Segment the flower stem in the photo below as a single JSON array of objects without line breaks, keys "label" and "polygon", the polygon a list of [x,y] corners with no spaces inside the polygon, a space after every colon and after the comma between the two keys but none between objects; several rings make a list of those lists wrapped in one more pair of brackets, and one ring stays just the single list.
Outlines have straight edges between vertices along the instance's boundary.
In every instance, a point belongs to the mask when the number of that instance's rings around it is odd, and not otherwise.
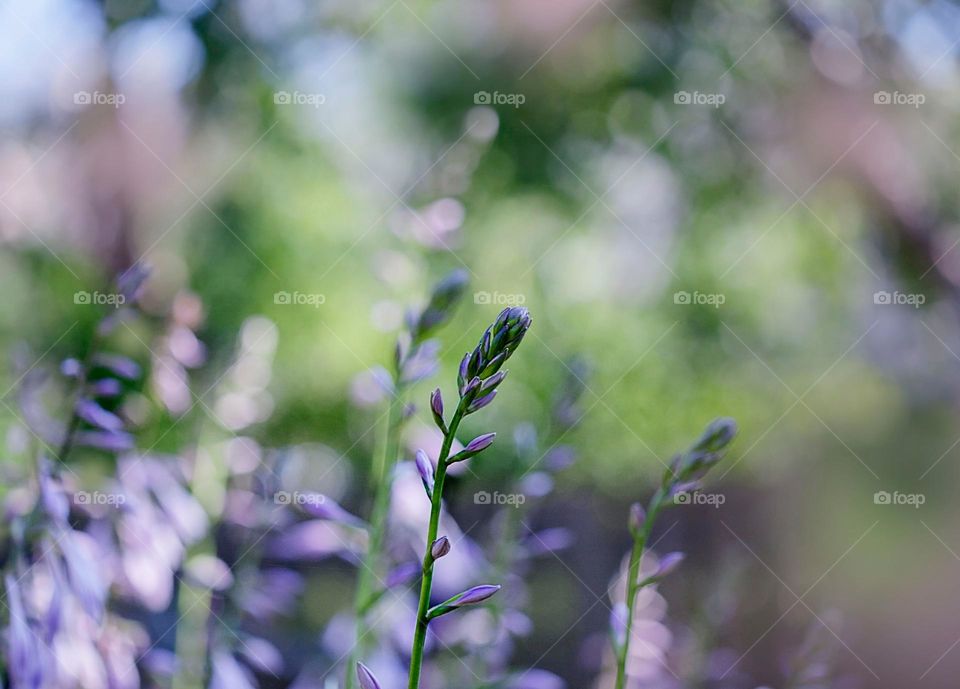
[{"label": "flower stem", "polygon": [[364,639],[369,632],[367,614],[374,591],[374,578],[379,577],[381,553],[386,534],[386,525],[390,504],[392,469],[398,455],[399,439],[404,403],[402,388],[397,384],[396,393],[392,396],[387,415],[385,428],[381,435],[374,461],[373,472],[376,489],[371,514],[368,547],[359,569],[354,603],[355,621],[354,641],[346,667],[345,680],[345,689],[355,689],[357,682],[355,667],[360,658]]},{"label": "flower stem", "polygon": [[429,621],[427,614],[429,609],[432,585],[434,561],[431,551],[431,544],[436,541],[442,504],[442,496],[450,450],[459,425],[466,411],[466,406],[462,399],[451,420],[438,457],[433,491],[431,501],[431,511],[426,541],[416,626],[411,655],[408,689],[418,689],[427,631]]},{"label": "flower stem", "polygon": [[637,595],[647,582],[640,582],[640,569],[642,557],[651,532],[654,521],[663,504],[664,494],[662,490],[658,490],[652,497],[647,510],[646,517],[640,530],[634,537],[634,542],[629,562],[626,599],[627,605],[627,616],[625,622],[625,635],[621,646],[617,651],[617,672],[615,689],[624,689],[626,682],[626,664],[628,659]]}]

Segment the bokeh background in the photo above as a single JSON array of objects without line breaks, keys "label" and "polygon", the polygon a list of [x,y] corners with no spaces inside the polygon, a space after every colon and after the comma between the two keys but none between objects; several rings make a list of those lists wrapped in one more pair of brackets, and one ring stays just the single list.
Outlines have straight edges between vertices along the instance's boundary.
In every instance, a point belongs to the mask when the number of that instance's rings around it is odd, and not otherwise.
[{"label": "bokeh background", "polygon": [[[420,302],[433,281],[455,267],[470,271],[468,302],[443,334],[443,387],[459,359],[503,304],[522,303],[534,313],[535,327],[514,362],[510,385],[476,431],[546,423],[551,397],[577,355],[590,363],[581,424],[564,439],[577,447],[578,459],[529,518],[540,528],[567,527],[576,537],[570,549],[539,564],[530,585],[534,631],[518,648],[518,664],[535,662],[583,688],[596,671],[595,639],[607,623],[606,587],[629,543],[624,521],[628,503],[648,495],[665,462],[716,415],[736,417],[742,436],[708,489],[725,502],[673,510],[660,527],[661,548],[688,550],[691,559],[664,589],[676,644],[693,647],[713,629],[730,653],[717,663],[777,687],[782,660],[817,627],[848,677],[865,687],[953,687],[960,668],[960,509],[957,505],[960,373],[960,257],[956,182],[960,168],[960,7],[950,1],[632,2],[617,0],[432,1],[31,0],[0,3],[0,338],[7,359],[1,381],[8,448],[21,444],[15,388],[24,372],[86,349],[101,310],[76,295],[108,294],[110,277],[143,259],[154,271],[144,304],[159,313],[175,302],[182,327],[165,340],[172,350],[198,351],[194,393],[184,390],[176,368],[162,367],[141,397],[163,399],[170,414],[140,410],[141,446],[174,453],[196,441],[212,417],[256,447],[289,448],[347,505],[365,511],[363,483],[378,412],[369,373],[387,362],[406,304]],[[300,633],[312,639],[348,597],[350,572],[335,568],[311,588]],[[466,524],[483,515],[473,491],[495,489],[507,449],[453,489],[452,509]],[[139,330],[127,329],[119,339],[143,363],[163,357]],[[240,350],[254,362],[225,389],[220,377]],[[79,455],[77,471],[95,477],[104,467]]]}]

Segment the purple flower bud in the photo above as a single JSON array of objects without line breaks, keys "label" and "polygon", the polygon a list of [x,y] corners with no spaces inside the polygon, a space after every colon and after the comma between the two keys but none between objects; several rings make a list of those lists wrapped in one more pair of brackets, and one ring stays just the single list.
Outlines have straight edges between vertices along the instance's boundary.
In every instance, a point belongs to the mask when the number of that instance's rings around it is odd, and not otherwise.
[{"label": "purple flower bud", "polygon": [[439,559],[449,553],[451,549],[451,545],[448,538],[446,536],[442,536],[434,541],[431,547],[431,557],[435,560]]},{"label": "purple flower bud", "polygon": [[75,409],[77,416],[85,422],[102,430],[109,431],[119,431],[124,429],[124,421],[118,416],[106,410],[94,401],[84,398],[82,398],[77,401]]},{"label": "purple flower bud", "polygon": [[476,437],[468,443],[463,451],[474,455],[482,451],[491,445],[496,437],[496,433],[487,433]]},{"label": "purple flower bud", "polygon": [[452,608],[457,608],[480,603],[490,598],[494,595],[501,589],[501,585],[479,585],[472,587],[463,593],[456,595],[450,604]]},{"label": "purple flower bud", "polygon": [[677,569],[686,556],[681,552],[671,552],[661,558],[655,571],[651,578],[659,579],[667,576]]},{"label": "purple flower bud", "polygon": [[499,591],[501,587],[498,585],[478,585],[456,595],[444,602],[430,609],[427,614],[427,619],[433,619],[465,606],[477,604],[487,600]]},{"label": "purple flower bud", "polygon": [[361,689],[381,689],[381,686],[370,670],[364,665],[358,662],[356,672]]},{"label": "purple flower bud", "polygon": [[469,382],[464,388],[461,393],[461,397],[466,398],[470,398],[478,392],[482,383],[480,378],[475,376]]},{"label": "purple flower bud", "polygon": [[460,363],[458,374],[458,388],[462,394],[464,388],[467,380],[470,360],[471,360],[471,353],[466,353]]},{"label": "purple flower bud", "polygon": [[467,413],[473,413],[483,408],[491,403],[495,397],[498,391],[493,389],[492,391],[482,396],[475,400],[468,406]]},{"label": "purple flower bud", "polygon": [[629,519],[628,523],[630,531],[635,536],[639,534],[643,526],[646,519],[646,514],[643,506],[639,503],[633,503],[630,508]]},{"label": "purple flower bud", "polygon": [[426,453],[422,450],[417,450],[415,457],[416,466],[419,473],[428,497],[432,497],[435,482],[433,465]]},{"label": "purple flower bud", "polygon": [[430,396],[430,404],[431,410],[435,423],[442,431],[446,432],[446,425],[443,418],[444,408],[441,390],[437,387]]}]

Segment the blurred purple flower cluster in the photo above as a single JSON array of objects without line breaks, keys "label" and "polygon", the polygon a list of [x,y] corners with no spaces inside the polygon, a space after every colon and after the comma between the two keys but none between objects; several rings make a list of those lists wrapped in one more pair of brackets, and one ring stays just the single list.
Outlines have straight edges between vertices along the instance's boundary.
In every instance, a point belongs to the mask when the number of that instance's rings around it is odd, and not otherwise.
[{"label": "blurred purple flower cluster", "polygon": [[[367,477],[370,507],[341,505],[349,479],[336,452],[317,443],[266,449],[253,437],[252,426],[268,417],[273,404],[268,391],[277,328],[264,318],[250,318],[242,327],[232,362],[203,394],[194,393],[191,372],[206,363],[207,350],[196,334],[203,324],[203,305],[190,293],[175,296],[160,319],[137,306],[148,273],[135,265],[116,284],[124,305],[99,321],[84,357],[63,360],[58,378],[49,378],[30,366],[22,376],[21,403],[26,434],[36,441],[29,472],[10,477],[0,555],[7,613],[4,634],[4,685],[13,689],[268,688],[318,689],[458,686],[479,689],[563,689],[563,679],[545,669],[516,666],[514,649],[532,630],[527,581],[538,558],[559,554],[574,538],[565,528],[531,529],[531,513],[576,456],[566,438],[580,421],[590,367],[577,357],[567,363],[545,429],[521,420],[513,429],[513,443],[496,449],[506,459],[505,500],[490,505],[489,494],[478,491],[474,502],[488,506],[488,527],[478,539],[459,526],[443,496],[448,477],[468,483],[474,462],[484,461],[498,434],[484,431],[464,444],[457,436],[462,420],[490,406],[507,377],[506,363],[517,350],[533,321],[524,307],[502,310],[458,366],[455,393],[446,400],[439,387],[423,399],[431,425],[407,426],[417,413],[407,395],[439,369],[437,333],[450,319],[466,288],[466,275],[458,270],[437,283],[423,308],[410,310],[395,347],[392,368],[366,372],[379,394],[358,396],[387,406]],[[695,489],[734,438],[734,422],[721,418],[687,451],[676,456],[646,508],[632,507],[627,527],[635,546],[610,586],[610,650],[592,649],[600,687],[674,687],[665,604],[656,586],[683,561],[679,552],[658,557],[646,548],[655,517],[679,493]],[[302,612],[315,567],[334,572],[349,566],[353,600],[327,615],[321,629]],[[815,686],[830,677],[821,647],[810,641],[791,667],[796,686]],[[172,428],[198,407],[203,412],[188,445],[168,454],[157,451]],[[51,409],[51,397],[67,409],[65,423]]]}]

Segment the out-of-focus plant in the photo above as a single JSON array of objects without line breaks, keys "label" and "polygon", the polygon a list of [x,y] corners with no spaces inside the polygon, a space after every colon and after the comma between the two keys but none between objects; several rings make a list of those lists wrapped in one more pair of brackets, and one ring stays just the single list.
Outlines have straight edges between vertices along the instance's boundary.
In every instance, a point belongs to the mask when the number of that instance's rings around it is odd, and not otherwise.
[{"label": "out-of-focus plant", "polygon": [[645,510],[639,502],[633,504],[630,511],[629,526],[633,542],[627,573],[625,602],[620,609],[614,609],[611,634],[616,662],[615,689],[625,689],[627,678],[627,663],[629,656],[638,595],[643,588],[657,583],[677,568],[684,557],[682,553],[674,552],[663,556],[653,571],[641,574],[641,564],[655,520],[662,510],[674,503],[677,496],[698,490],[705,475],[722,457],[738,431],[733,419],[722,418],[712,422],[693,446],[686,452],[676,455],[663,475],[659,486],[651,498]]}]

